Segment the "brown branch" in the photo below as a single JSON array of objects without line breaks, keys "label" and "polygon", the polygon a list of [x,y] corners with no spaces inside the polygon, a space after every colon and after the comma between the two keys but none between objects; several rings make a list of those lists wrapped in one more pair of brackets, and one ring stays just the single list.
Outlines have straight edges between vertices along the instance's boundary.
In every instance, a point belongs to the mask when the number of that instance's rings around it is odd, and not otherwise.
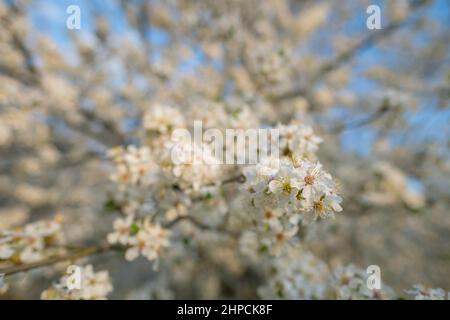
[{"label": "brown branch", "polygon": [[[60,256],[51,257],[47,259],[33,263],[13,266],[10,267],[0,268],[0,274],[10,275],[18,273],[32,270],[52,265],[61,262],[73,260],[113,251],[121,250],[125,248],[123,247],[112,246],[107,244],[99,246],[80,248],[75,249],[71,252]],[[237,234],[220,226],[212,226],[204,224],[191,216],[181,216],[163,226],[166,228],[170,228],[182,221],[188,221],[200,229],[212,231],[219,231],[234,237]],[[240,175],[224,180],[221,184],[226,184],[236,182],[243,183],[245,179],[244,175]]]},{"label": "brown branch", "polygon": [[[95,247],[96,246],[76,249],[72,252],[60,256],[56,256],[36,262],[32,263],[18,265],[2,268],[0,268],[0,274],[3,274],[7,276],[19,273],[37,269],[49,266],[66,261],[72,261],[108,252],[116,251],[125,249],[125,247],[120,247],[108,245],[103,245]],[[230,236],[236,236],[236,233],[234,233],[221,227],[212,226],[204,224],[193,217],[189,216],[181,216],[163,226],[166,228],[170,228],[176,225],[182,221],[188,221],[200,229],[211,231],[219,231]]]},{"label": "brown branch", "polygon": [[242,174],[240,174],[240,175],[226,179],[222,181],[221,185],[223,185],[236,182],[239,183],[244,183],[246,180],[245,176]]},{"label": "brown branch", "polygon": [[[102,143],[104,142],[108,145],[120,145],[126,142],[123,134],[117,127],[113,122],[107,120],[100,117],[96,112],[80,108],[80,113],[86,120],[91,122],[100,124],[107,132],[106,136],[110,139],[100,138],[99,139]],[[92,133],[92,134],[93,137],[96,134]],[[108,141],[103,141],[107,139]]]},{"label": "brown branch", "polygon": [[[416,20],[409,18],[405,18],[402,20],[392,22],[378,32],[372,32],[349,49],[343,52],[321,66],[312,76],[308,83],[314,84],[315,83],[345,63],[349,61],[359,54],[374,46],[404,26],[411,23]],[[299,96],[303,96],[309,91],[309,87],[299,86],[279,95],[271,97],[271,100],[275,102],[292,99]],[[413,5],[411,14],[416,10],[424,6],[427,1],[419,1],[417,4]]]},{"label": "brown branch", "polygon": [[23,83],[24,85],[29,86],[38,85],[39,81],[39,71],[35,63],[35,59],[31,51],[27,46],[22,38],[18,34],[14,29],[9,27],[12,23],[12,20],[17,16],[24,15],[24,11],[20,8],[14,4],[10,4],[10,11],[12,15],[5,16],[0,19],[1,28],[6,30],[10,33],[10,37],[11,43],[21,56],[22,56],[25,63],[25,70],[16,70],[13,68],[2,66],[0,69],[0,73],[13,78]]},{"label": "brown branch", "polygon": [[[82,248],[77,251],[79,252],[71,253],[57,257],[53,257],[39,262],[16,266],[0,269],[0,273],[7,275],[23,272],[43,267],[52,265],[56,263],[71,260],[75,260],[86,257],[115,250],[125,249],[122,247],[116,247],[108,245],[103,245],[105,246]],[[191,216],[181,216],[163,226],[166,228],[170,228],[182,221],[188,221],[200,229],[211,231],[219,231],[230,236],[236,236],[236,233],[226,229],[222,226],[212,226],[204,224]],[[222,181],[222,185],[236,182],[241,183],[245,183],[245,176],[241,174],[242,175],[235,176]],[[197,200],[205,200],[209,198],[200,198]]]},{"label": "brown branch", "polygon": [[95,255],[120,249],[120,248],[107,245],[103,245],[96,247],[87,247],[78,249],[73,252],[68,253],[60,256],[51,257],[47,259],[32,263],[12,266],[10,267],[0,268],[0,274],[10,275],[22,272],[24,272],[56,264],[56,263],[73,260],[77,260],[81,258]]},{"label": "brown branch", "polygon": [[338,125],[337,127],[331,129],[326,131],[327,134],[336,134],[341,133],[345,131],[357,129],[370,124],[376,121],[382,117],[390,110],[390,106],[388,102],[386,101],[373,113],[366,118],[361,120],[345,124]]},{"label": "brown branch", "polygon": [[312,78],[312,82],[316,82],[326,75],[333,71],[343,64],[349,61],[359,53],[363,52],[368,49],[375,45],[383,39],[387,37],[406,24],[410,20],[403,20],[399,22],[395,22],[390,24],[379,32],[372,33],[367,36],[354,46],[348,50],[340,54],[330,61],[321,66],[318,71],[314,74]]},{"label": "brown branch", "polygon": [[[220,185],[224,185],[236,182],[237,183],[244,183],[246,180],[245,176],[242,174],[229,178],[225,179],[226,180],[221,181]],[[174,190],[181,191],[185,191],[193,188],[194,187],[190,186],[183,190],[178,184],[173,184],[172,187]],[[209,184],[204,185],[206,186],[214,186],[217,184],[211,183]],[[203,199],[203,197],[198,198],[201,199]]]}]

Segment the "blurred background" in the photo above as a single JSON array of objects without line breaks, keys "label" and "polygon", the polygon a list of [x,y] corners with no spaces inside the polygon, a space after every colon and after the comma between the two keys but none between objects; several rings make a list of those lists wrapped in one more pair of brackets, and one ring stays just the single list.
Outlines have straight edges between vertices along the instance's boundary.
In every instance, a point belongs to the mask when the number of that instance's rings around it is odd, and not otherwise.
[{"label": "blurred background", "polygon": [[[162,102],[193,110],[206,119],[210,111],[201,112],[212,104],[247,105],[270,124],[285,123],[294,118],[311,124],[324,140],[318,157],[339,181],[344,199],[344,211],[333,220],[316,224],[308,234],[307,246],[318,256],[332,264],[352,262],[362,266],[375,264],[381,267],[383,281],[400,292],[417,282],[450,290],[450,140],[450,3],[446,0],[345,1],[297,0],[185,0],[150,1],[43,0],[27,1],[0,0],[0,228],[9,228],[61,213],[65,218],[65,236],[68,243],[94,244],[109,231],[113,218],[105,209],[110,183],[108,179],[111,166],[106,154],[113,146],[140,143],[143,113],[153,104]],[[114,298],[150,296],[135,289],[156,277],[146,262],[130,264],[113,253],[93,259],[95,265],[109,270],[114,280]],[[36,298],[54,275],[53,270],[39,270],[31,273],[17,275],[5,298]],[[368,30],[366,9],[372,3],[381,7],[381,30]],[[80,6],[81,29],[68,29],[66,23],[70,4]],[[194,279],[192,288],[179,296],[204,298]],[[221,290],[206,297],[228,297]],[[236,297],[254,297],[254,292],[246,293]]]}]

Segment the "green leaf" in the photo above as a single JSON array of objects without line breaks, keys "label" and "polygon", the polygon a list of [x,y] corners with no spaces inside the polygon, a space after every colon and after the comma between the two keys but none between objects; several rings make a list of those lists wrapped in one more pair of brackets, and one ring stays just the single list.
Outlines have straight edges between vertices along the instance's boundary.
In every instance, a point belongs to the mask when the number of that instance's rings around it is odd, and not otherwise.
[{"label": "green leaf", "polygon": [[112,199],[108,199],[105,203],[104,206],[107,210],[113,211],[120,210],[120,204],[116,202]]},{"label": "green leaf", "polygon": [[132,235],[134,235],[138,233],[140,229],[139,225],[138,225],[135,223],[130,226],[130,231]]}]

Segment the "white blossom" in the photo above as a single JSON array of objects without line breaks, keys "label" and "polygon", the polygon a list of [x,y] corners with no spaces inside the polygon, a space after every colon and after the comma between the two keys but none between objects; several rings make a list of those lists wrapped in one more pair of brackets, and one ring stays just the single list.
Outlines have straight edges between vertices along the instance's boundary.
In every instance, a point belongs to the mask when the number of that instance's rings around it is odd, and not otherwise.
[{"label": "white blossom", "polygon": [[281,154],[288,156],[296,160],[300,160],[304,158],[313,158],[315,153],[318,149],[318,145],[324,140],[316,135],[311,127],[304,125],[286,125],[278,124],[277,128],[279,131],[280,142],[279,140]]},{"label": "white blossom", "polygon": [[62,243],[62,238],[61,229],[62,219],[61,215],[56,215],[53,220],[47,220],[39,221],[25,225],[23,228],[18,228],[10,230],[4,230],[0,231],[0,260],[10,260],[15,263],[30,263],[39,261],[45,258],[57,249],[52,246]]},{"label": "white blossom", "polygon": [[160,134],[166,134],[177,128],[182,128],[185,126],[184,119],[180,111],[170,106],[166,105],[161,105],[157,104],[151,106],[145,115],[143,121],[143,127],[147,130],[159,133]]},{"label": "white blossom", "polygon": [[446,291],[440,288],[428,288],[421,284],[417,284],[415,285],[414,285],[412,290],[406,290],[406,293],[413,296],[415,300],[446,300],[450,299],[450,293],[446,293]]},{"label": "white blossom", "polygon": [[130,241],[130,238],[132,234],[133,230],[134,216],[130,215],[126,216],[128,217],[123,218],[119,218],[114,221],[114,232],[110,233],[107,238],[109,243],[114,244],[119,243],[123,245],[127,245]]},{"label": "white blossom", "polygon": [[331,282],[331,288],[336,299],[345,300],[379,299],[390,299],[395,298],[395,295],[390,287],[383,285],[380,290],[374,289],[369,289],[367,285],[367,278],[368,276],[364,270],[352,264],[345,266],[340,266],[334,270]]},{"label": "white blossom", "polygon": [[136,235],[130,238],[128,242],[129,247],[125,254],[125,258],[130,261],[134,260],[140,255],[144,256],[150,261],[158,260],[161,252],[164,248],[168,247],[170,243],[168,238],[169,236],[169,231],[163,228],[158,224],[153,224],[146,220],[139,228]]},{"label": "white blossom", "polygon": [[80,288],[69,289],[67,286],[69,275],[64,275],[60,280],[60,281],[41,293],[41,299],[46,300],[102,300],[106,299],[107,295],[113,291],[113,289],[108,271],[102,271],[94,272],[93,265],[87,265],[80,270],[81,281]]}]

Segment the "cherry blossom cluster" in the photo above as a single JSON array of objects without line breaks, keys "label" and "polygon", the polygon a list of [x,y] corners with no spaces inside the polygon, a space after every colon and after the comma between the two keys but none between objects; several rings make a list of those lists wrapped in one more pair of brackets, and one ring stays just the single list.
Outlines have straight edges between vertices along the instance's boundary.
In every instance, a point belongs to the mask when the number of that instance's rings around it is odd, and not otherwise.
[{"label": "cherry blossom cluster", "polygon": [[[194,191],[198,191],[203,187],[209,184],[219,183],[222,171],[216,160],[212,154],[210,149],[207,144],[200,146],[189,141],[183,141],[175,143],[169,140],[165,145],[161,159],[162,168],[166,175],[166,179],[175,181],[182,189],[191,189]],[[189,161],[184,160],[189,159]]]},{"label": "cherry blossom cluster", "polygon": [[383,285],[380,290],[372,290],[367,287],[367,274],[365,270],[357,267],[352,264],[346,266],[342,266],[335,269],[333,275],[331,282],[331,286],[334,290],[333,294],[334,298],[342,300],[351,300],[374,299],[390,299],[395,298],[395,294],[390,287]]},{"label": "cherry blossom cluster", "polygon": [[169,246],[169,238],[170,232],[156,223],[151,223],[149,219],[135,220],[133,215],[128,215],[127,217],[116,219],[114,223],[114,232],[110,233],[107,238],[109,243],[114,244],[119,244],[125,246],[127,249],[125,254],[125,258],[130,261],[135,260],[140,254],[150,261],[158,260],[160,254],[163,249]]},{"label": "cherry blossom cluster", "polygon": [[111,176],[111,180],[117,183],[120,188],[124,189],[129,186],[142,185],[148,185],[152,183],[151,176],[152,171],[155,167],[153,160],[150,156],[150,150],[146,147],[139,148],[133,145],[129,145],[126,149],[120,147],[112,149],[109,153],[110,157],[114,162],[116,166],[116,170]]},{"label": "cherry blossom cluster", "polygon": [[425,286],[421,284],[417,284],[415,285],[414,285],[412,290],[406,290],[406,293],[413,296],[415,300],[450,300],[450,292],[446,292],[444,289],[440,288],[430,288]]},{"label": "cherry blossom cluster", "polygon": [[79,288],[71,288],[68,284],[71,280],[71,275],[67,274],[63,275],[59,281],[46,290],[41,293],[41,299],[46,300],[105,300],[108,294],[112,292],[113,288],[108,271],[99,271],[95,272],[92,265],[87,265],[81,268],[80,273],[81,280]]},{"label": "cherry blossom cluster", "polygon": [[342,211],[340,204],[342,199],[337,193],[336,185],[330,174],[324,171],[320,163],[307,160],[302,160],[295,163],[288,159],[272,159],[265,164],[249,167],[244,172],[246,180],[244,188],[248,196],[246,203],[246,209],[254,214],[254,224],[258,226],[260,236],[262,235],[265,243],[269,245],[282,243],[296,235],[300,221],[307,225],[318,218],[324,218],[334,217],[334,213]]},{"label": "cherry blossom cluster", "polygon": [[[138,256],[140,252],[150,260],[155,259],[155,252],[144,244],[153,233],[146,230],[151,225],[156,227],[155,220],[163,225],[177,218],[190,216],[194,200],[205,195],[209,198],[220,198],[221,183],[226,177],[244,173],[246,180],[243,193],[238,198],[242,200],[236,216],[241,217],[244,224],[249,223],[249,229],[242,241],[256,241],[259,250],[280,254],[283,249],[298,233],[300,222],[307,224],[319,218],[333,217],[335,212],[340,212],[342,199],[337,193],[337,187],[331,175],[323,169],[315,154],[322,139],[314,134],[312,128],[304,124],[277,125],[275,128],[279,130],[279,158],[263,158],[258,165],[234,167],[217,165],[212,161],[174,161],[174,150],[179,158],[187,156],[205,156],[204,148],[208,148],[208,144],[204,144],[200,147],[190,141],[173,141],[170,136],[174,129],[185,128],[185,118],[176,108],[156,105],[144,116],[144,128],[148,138],[146,146],[132,146],[115,148],[109,152],[116,169],[110,177],[117,187],[113,197],[117,209],[127,217],[116,220],[113,233],[108,236],[109,243],[131,246],[127,251],[126,258],[132,260]],[[249,117],[244,106],[239,107],[231,105],[223,108],[217,107],[226,115],[228,111],[235,115],[232,119],[239,115]],[[213,217],[218,208],[209,208],[208,216]],[[136,223],[136,219],[146,220],[145,228]],[[245,145],[237,144],[238,152],[245,152]],[[165,247],[166,238],[162,237],[161,247]],[[194,152],[193,148],[202,148],[201,152]],[[141,248],[135,245],[134,241],[139,241]],[[213,219],[221,219],[221,215],[218,211],[218,217]],[[257,232],[253,236],[248,232]],[[196,207],[197,213],[201,209]],[[150,224],[148,217],[152,217]]]},{"label": "cherry blossom cluster", "polygon": [[275,260],[270,266],[272,274],[264,285],[258,288],[258,294],[263,299],[322,299],[326,297],[328,288],[326,283],[329,279],[329,269],[325,263],[306,250],[299,249],[297,250],[291,250],[283,257]]},{"label": "cherry blossom cluster", "polygon": [[114,182],[113,196],[111,198],[111,205],[115,208],[120,208],[120,212],[126,215],[147,215],[151,213],[153,209],[152,205],[149,201],[148,193],[150,188],[154,186],[159,181],[160,171],[153,158],[148,147],[138,147],[130,145],[125,148],[119,147],[110,150],[109,154],[115,165],[114,172],[110,175],[110,179]]},{"label": "cherry blossom cluster", "polygon": [[54,219],[39,221],[28,224],[23,227],[7,230],[0,230],[0,261],[7,261],[14,264],[32,263],[43,259],[53,254],[57,253],[61,250],[60,246],[63,242],[61,231],[62,217],[58,214]]},{"label": "cherry blossom cluster", "polygon": [[166,134],[171,133],[173,129],[185,127],[185,120],[181,112],[177,109],[169,105],[155,104],[145,113],[143,121],[143,127],[147,132],[162,135]]},{"label": "cherry blossom cluster", "polygon": [[306,158],[312,160],[316,159],[315,153],[318,149],[321,142],[322,144],[323,139],[316,135],[311,127],[306,125],[286,125],[278,124],[276,128],[279,130],[280,142],[280,148],[282,155],[289,157],[295,162],[299,161]]},{"label": "cherry blossom cluster", "polygon": [[245,172],[247,183],[245,188],[250,194],[252,198],[252,203],[256,208],[268,203],[295,212],[314,212],[313,219],[318,217],[326,218],[342,210],[340,204],[342,200],[338,195],[336,184],[330,174],[324,170],[322,166],[316,159],[315,153],[318,149],[318,145],[322,142],[321,138],[315,135],[311,127],[303,125],[279,125],[277,127],[280,133],[280,159],[272,158],[264,159],[256,166],[248,167]]},{"label": "cherry blossom cluster", "polygon": [[384,285],[379,289],[372,290],[368,288],[366,283],[368,274],[364,270],[353,265],[340,266],[332,270],[321,260],[306,250],[300,248],[300,250],[291,250],[285,255],[274,261],[269,267],[272,273],[266,284],[260,287],[258,291],[261,298],[266,299],[328,299],[351,300],[374,299],[391,299],[396,298],[395,292],[389,287]]}]

